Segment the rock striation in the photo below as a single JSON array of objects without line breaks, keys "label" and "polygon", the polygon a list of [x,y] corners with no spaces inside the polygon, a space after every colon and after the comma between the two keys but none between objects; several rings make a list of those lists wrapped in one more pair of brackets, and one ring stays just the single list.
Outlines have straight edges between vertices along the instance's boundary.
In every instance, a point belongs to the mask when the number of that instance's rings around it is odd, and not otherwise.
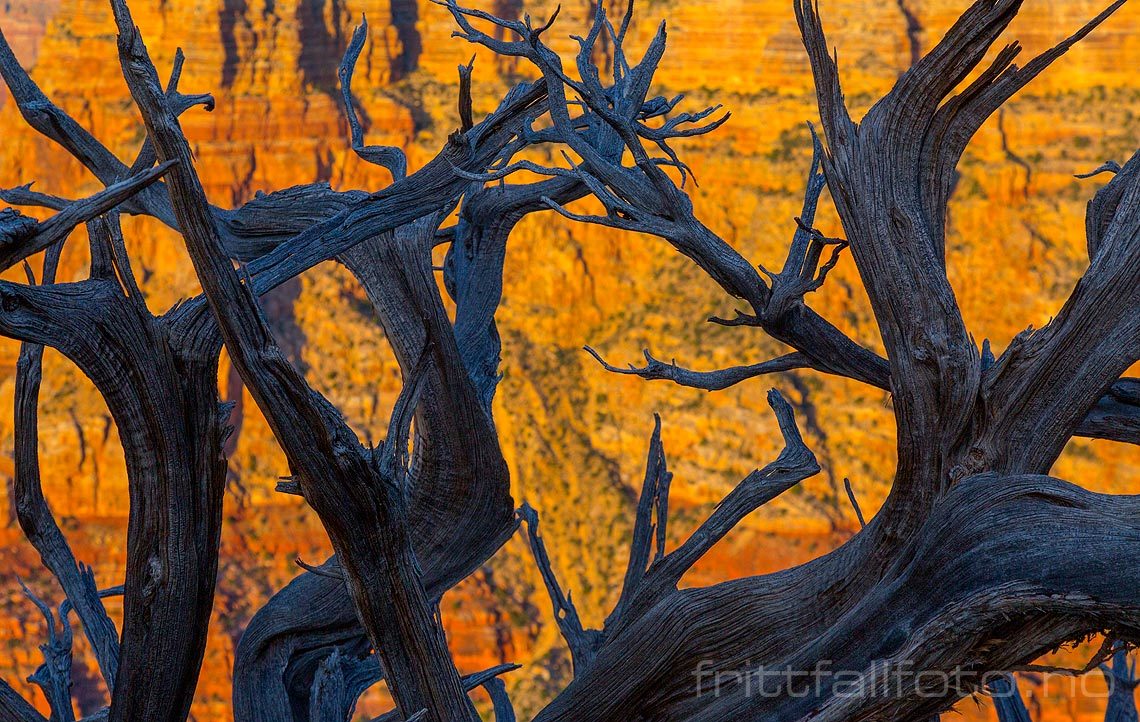
[{"label": "rock striation", "polygon": [[[778,344],[749,329],[727,329],[703,323],[706,316],[731,314],[732,306],[696,269],[656,240],[568,224],[550,214],[526,220],[511,239],[500,324],[505,349],[497,419],[512,470],[515,498],[545,512],[542,526],[556,567],[587,622],[599,623],[624,569],[633,503],[654,410],[663,414],[665,446],[675,473],[676,535],[698,519],[779,442],[763,395],[776,384],[795,402],[826,472],[765,510],[727,540],[691,574],[694,584],[771,570],[816,556],[850,535],[856,521],[836,480],[851,477],[868,512],[887,494],[895,441],[884,392],[802,371],[710,394],[606,374],[579,349],[588,342],[614,363],[639,360],[642,347],[700,369],[761,360],[781,352]],[[430,158],[457,123],[455,65],[468,60],[473,48],[451,38],[452,18],[427,0],[135,0],[131,7],[161,70],[181,45],[188,57],[182,89],[216,94],[215,112],[190,111],[183,119],[209,196],[220,206],[237,205],[259,192],[322,179],[339,188],[377,189],[389,182],[385,172],[361,163],[348,148],[346,123],[338,105],[335,67],[362,12],[373,27],[353,85],[364,109],[369,142],[402,145],[413,169]],[[1140,107],[1140,13],[1127,8],[991,120],[967,153],[951,210],[949,268],[968,324],[1000,351],[1018,331],[1047,322],[1086,265],[1082,212],[1097,183],[1072,176],[1134,152]],[[660,73],[663,94],[686,92],[694,106],[722,102],[734,116],[720,132],[687,145],[687,158],[702,183],[693,199],[706,222],[758,263],[778,263],[794,227],[811,148],[804,122],[813,118],[813,90],[789,3],[784,0],[645,0],[638,38],[646,41],[659,15],[670,19],[670,51]],[[295,573],[292,559],[319,560],[328,548],[318,522],[297,500],[271,491],[286,467],[266,425],[223,362],[222,392],[238,403],[214,630],[194,710],[195,720],[228,719],[232,649],[253,612]],[[94,565],[103,586],[122,578],[127,498],[122,456],[108,411],[92,387],[61,356],[47,354],[40,441],[47,494],[82,560]],[[367,302],[343,269],[327,263],[264,302],[282,345],[363,435],[381,436],[401,378]],[[110,10],[103,0],[11,0],[0,4],[0,26],[42,88],[122,157],[134,157],[143,134],[118,69]],[[533,711],[568,679],[569,667],[539,579],[522,545],[512,541],[495,560],[445,600],[445,620],[459,662],[465,672],[507,660],[528,665],[507,680],[521,716]],[[853,106],[865,109],[958,16],[965,0],[828,0],[824,11]],[[16,684],[34,669],[41,632],[34,610],[19,595],[13,572],[51,589],[13,521],[6,496],[0,504],[0,676]],[[0,186],[34,182],[43,191],[75,197],[100,188],[79,165],[24,125],[5,90],[0,92]],[[198,291],[180,239],[148,219],[125,219],[128,245],[154,312]],[[1140,490],[1134,448],[1076,439],[1056,471],[1111,491]],[[853,265],[844,260],[810,304],[851,335],[874,347],[878,336]],[[1029,3],[1010,32],[1033,54],[1065,36],[1101,10],[1102,0]],[[475,67],[475,110],[486,112],[526,68],[479,51]],[[1039,692],[1044,720],[1097,720],[1099,702],[1052,689]],[[92,659],[79,649],[76,685],[85,714],[103,703]],[[567,0],[559,45],[569,51],[592,3]],[[553,0],[496,0],[480,4],[501,14],[549,15]],[[0,401],[0,476],[11,474],[11,407]],[[0,398],[10,399],[17,345],[1,341]],[[73,243],[64,256],[62,279],[81,276],[89,263],[82,243]],[[376,693],[360,709],[380,713],[384,700]],[[966,718],[986,718],[965,703]],[[836,229],[825,210],[819,224]]]}]

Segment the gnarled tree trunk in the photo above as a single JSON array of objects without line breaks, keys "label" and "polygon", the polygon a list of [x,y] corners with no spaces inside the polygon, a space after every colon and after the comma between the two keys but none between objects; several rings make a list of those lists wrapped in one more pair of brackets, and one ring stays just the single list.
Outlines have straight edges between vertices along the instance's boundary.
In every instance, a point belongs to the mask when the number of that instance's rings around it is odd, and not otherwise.
[{"label": "gnarled tree trunk", "polygon": [[[216,384],[218,355],[224,346],[286,455],[293,474],[277,490],[303,496],[322,521],[337,554],[294,580],[254,616],[235,655],[234,713],[237,720],[347,719],[363,689],[383,678],[397,705],[383,720],[476,720],[468,690],[485,686],[499,722],[515,720],[497,668],[464,678],[455,668],[436,609],[441,595],[489,559],[522,522],[573,660],[574,680],[535,717],[542,722],[658,720],[928,720],[985,686],[987,673],[1019,668],[1050,649],[1100,632],[1126,646],[1140,641],[1140,498],[1095,494],[1046,474],[1073,435],[1140,443],[1140,381],[1121,377],[1140,356],[1140,156],[1100,169],[1114,174],[1088,204],[1089,268],[1050,324],[1019,336],[997,359],[969,335],[946,271],[946,214],[961,154],[987,117],[1124,4],[1120,0],[1052,49],[1018,68],[1016,43],[985,60],[1020,8],[1022,0],[976,0],[927,54],[913,44],[914,64],[860,121],[851,118],[816,3],[794,0],[794,10],[815,80],[821,124],[802,206],[781,270],[773,273],[746,258],[695,216],[677,140],[714,132],[729,117],[649,94],[667,42],[664,22],[636,62],[625,50],[634,6],[612,19],[600,2],[570,70],[544,40],[556,20],[501,18],[445,0],[461,38],[532,65],[539,79],[511,90],[495,112],[476,124],[471,107],[471,66],[460,67],[459,128],[436,158],[411,174],[400,149],[366,145],[350,84],[368,26],[354,32],[338,72],[354,152],[392,172],[393,184],[379,191],[335,191],[323,183],[287,188],[231,210],[209,204],[178,118],[212,97],[180,94],[181,53],[164,88],[124,0],[113,0],[123,73],[146,127],[147,139],[133,163],[123,163],[39,90],[0,35],[0,69],[26,121],[70,152],[108,188],[87,199],[70,201],[20,188],[0,193],[7,202],[52,208],[57,214],[40,223],[7,209],[0,214],[0,269],[48,249],[42,283],[0,282],[0,333],[25,342],[16,393],[19,521],[83,622],[111,695],[110,720],[184,720],[188,715],[208,630],[221,525],[225,429]],[[817,560],[783,571],[702,588],[678,588],[684,574],[745,516],[820,470],[778,391],[769,396],[785,445],[778,457],[745,477],[683,544],[666,549],[671,477],[658,426],[651,439],[621,594],[601,630],[586,629],[551,568],[535,509],[516,511],[492,413],[501,344],[495,323],[511,231],[526,214],[540,212],[662,238],[747,307],[723,325],[757,327],[792,348],[778,359],[701,372],[647,358],[645,367],[617,368],[589,349],[607,370],[711,390],[798,368],[839,375],[891,392],[898,442],[893,489],[882,508],[851,541]],[[36,407],[42,345],[63,351],[97,385],[121,432],[131,492],[124,622],[120,644],[88,570],[78,565],[39,488]],[[260,295],[331,258],[348,267],[374,306],[406,380],[383,443],[364,443],[281,352],[256,302]],[[154,317],[133,277],[117,221],[119,212],[151,215],[181,233],[204,294]],[[848,250],[870,298],[886,357],[849,337],[805,304]],[[51,627],[40,682],[57,719],[71,719],[69,618],[36,599]],[[92,241],[91,278],[56,284],[53,261],[73,227],[87,221]],[[1110,719],[1135,719],[1134,681],[1117,654]],[[41,715],[0,683],[0,719],[39,722]],[[846,237],[827,237],[813,226],[826,187]],[[533,146],[556,146],[569,162],[553,167],[518,158]],[[448,244],[442,285],[456,306],[450,319],[432,269],[432,249]],[[588,216],[569,207],[589,195],[604,210]],[[536,183],[506,182],[518,170],[547,176]],[[998,709],[1010,719],[1025,711],[1012,697]],[[599,43],[609,50],[606,73],[595,63]]]}]

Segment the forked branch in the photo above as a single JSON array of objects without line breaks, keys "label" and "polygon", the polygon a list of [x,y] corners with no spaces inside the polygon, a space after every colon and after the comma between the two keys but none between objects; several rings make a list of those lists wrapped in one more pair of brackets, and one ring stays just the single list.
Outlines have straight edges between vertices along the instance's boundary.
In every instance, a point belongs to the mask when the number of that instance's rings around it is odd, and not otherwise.
[{"label": "forked branch", "polygon": [[761,363],[708,371],[696,371],[681,367],[674,362],[665,363],[653,357],[647,349],[642,351],[647,363],[644,367],[637,367],[631,364],[626,368],[610,365],[589,345],[584,349],[608,371],[624,375],[635,375],[647,380],[668,380],[681,386],[710,391],[722,390],[747,380],[770,374],[812,367],[810,359],[800,352],[793,352]]},{"label": "forked branch", "polygon": [[403,179],[407,173],[407,158],[402,149],[394,146],[365,146],[364,141],[364,130],[359,119],[351,86],[353,75],[362,50],[367,39],[368,29],[367,19],[362,17],[361,24],[355,29],[338,69],[344,109],[350,128],[350,137],[352,150],[363,160],[388,169],[396,181]]},{"label": "forked branch", "polygon": [[[168,172],[173,164],[167,163],[142,171],[87,198],[70,202],[64,202],[58,213],[43,221],[37,221],[11,209],[0,210],[0,270],[6,269],[66,238],[74,228],[115,208],[155,182]],[[26,188],[17,190],[16,196],[20,195],[19,191],[28,192]],[[11,190],[2,195],[13,194]]]},{"label": "forked branch", "polygon": [[[290,463],[307,501],[318,513],[343,564],[354,601],[388,673],[388,686],[405,716],[427,708],[430,718],[439,722],[472,718],[474,710],[463,692],[442,633],[433,616],[407,534],[406,500],[403,488],[379,469],[369,450],[364,449],[333,406],[313,390],[279,350],[257,305],[251,276],[239,278],[228,257],[214,217],[192,163],[189,147],[167,98],[158,85],[157,74],[125,2],[116,0],[112,3],[119,30],[119,52],[125,78],[161,159],[180,161],[169,182],[171,202],[192,261],[233,363],[269,422]],[[360,529],[374,530],[361,536]]]},{"label": "forked branch", "polygon": [[656,419],[647,457],[645,478],[636,511],[628,565],[618,601],[606,620],[603,630],[583,629],[572,603],[555,578],[541,538],[537,536],[537,517],[527,505],[520,512],[528,521],[532,550],[554,603],[556,619],[570,646],[575,663],[575,678],[581,678],[589,671],[596,655],[607,641],[638,622],[647,611],[675,592],[684,574],[733,528],[752,512],[820,470],[816,458],[803,442],[791,406],[775,389],[769,391],[768,400],[776,416],[785,446],[776,460],[746,477],[718,504],[710,516],[675,550],[666,552],[669,489],[673,475],[668,471],[661,439],[660,419]]},{"label": "forked branch", "polygon": [[597,630],[583,628],[570,594],[564,594],[551,565],[544,541],[539,532],[539,521],[537,513],[525,502],[518,512],[520,519],[525,523],[529,544],[554,608],[554,616],[562,635],[570,649],[574,673],[578,674],[589,666],[602,640],[601,633]]}]

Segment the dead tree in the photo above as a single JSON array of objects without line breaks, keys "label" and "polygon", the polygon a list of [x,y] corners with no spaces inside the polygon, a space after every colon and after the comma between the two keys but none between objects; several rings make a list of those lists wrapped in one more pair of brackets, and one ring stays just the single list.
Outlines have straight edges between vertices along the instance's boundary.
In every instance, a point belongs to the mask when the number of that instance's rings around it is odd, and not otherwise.
[{"label": "dead tree", "polygon": [[1109,686],[1110,694],[1106,709],[1105,722],[1137,722],[1138,714],[1135,698],[1135,691],[1140,682],[1137,678],[1135,660],[1130,659],[1125,649],[1117,649],[1113,655],[1111,667],[1103,664],[1100,667]]},{"label": "dead tree", "polygon": [[[1135,722],[1138,718],[1134,692],[1138,684],[1134,660],[1130,659],[1126,648],[1120,645],[1114,647],[1109,644],[1103,648],[1111,657],[1111,666],[1100,662],[1099,669],[1104,675],[1109,694],[1106,701],[1105,722]],[[999,722],[1030,722],[1031,718],[1022,698],[1017,679],[1011,675],[1001,675],[987,685],[987,691],[992,697]],[[1091,671],[1096,664],[1090,664],[1086,669],[1074,671],[1082,674]],[[1071,674],[1074,670],[1061,670]]]},{"label": "dead tree", "polygon": [[[57,615],[37,599],[51,632],[40,681],[55,719],[73,719],[66,679],[71,644],[69,610],[77,611],[111,694],[109,720],[185,720],[196,685],[213,597],[225,472],[223,409],[217,395],[217,359],[223,345],[284,450],[291,472],[278,491],[302,495],[322,521],[337,554],[295,578],[253,618],[236,653],[234,711],[237,720],[348,719],[361,690],[383,678],[397,705],[383,720],[475,720],[467,690],[485,685],[501,722],[515,719],[496,669],[464,677],[454,667],[435,608],[441,595],[485,562],[523,523],[574,662],[574,679],[535,720],[928,720],[981,687],[984,673],[1015,668],[1060,645],[1098,633],[1140,644],[1140,500],[1092,493],[1045,474],[1075,434],[1140,444],[1140,381],[1121,377],[1140,355],[1140,156],[1101,169],[1113,173],[1087,207],[1088,269],[1053,322],[1020,335],[996,360],[969,336],[946,274],[945,216],[960,156],[988,116],[1124,4],[1119,1],[1058,46],[1018,68],[1016,42],[982,63],[1021,6],[1021,0],[978,0],[858,123],[850,117],[816,4],[795,0],[795,12],[815,79],[822,128],[784,264],[774,273],[746,258],[696,217],[686,188],[692,174],[673,146],[679,139],[714,132],[729,116],[650,94],[666,42],[664,22],[636,62],[626,51],[633,4],[615,22],[600,2],[570,70],[544,40],[556,21],[508,20],[445,1],[463,39],[532,65],[540,79],[517,87],[479,124],[471,114],[471,66],[460,67],[460,127],[433,161],[411,174],[399,149],[365,145],[350,84],[367,28],[355,32],[339,72],[354,152],[392,171],[393,184],[378,191],[335,191],[324,184],[294,186],[226,210],[208,203],[178,117],[212,98],[180,93],[181,53],[164,87],[124,0],[113,0],[123,74],[148,133],[136,159],[125,164],[40,91],[0,36],[0,69],[27,123],[74,155],[108,190],[75,203],[20,187],[1,194],[7,202],[57,210],[42,224],[6,210],[0,218],[0,268],[48,249],[39,283],[0,282],[0,333],[24,342],[16,398],[18,519],[67,596]],[[890,497],[858,535],[821,559],[777,573],[701,588],[678,588],[685,572],[745,516],[820,470],[779,392],[769,394],[785,446],[776,459],[745,477],[685,542],[667,549],[670,476],[658,427],[652,436],[621,594],[601,630],[586,629],[548,561],[536,511],[515,507],[492,415],[501,347],[495,323],[510,232],[524,216],[537,212],[661,237],[747,308],[723,325],[758,327],[791,348],[783,357],[733,368],[699,372],[655,360],[620,372],[712,390],[795,368],[845,376],[890,392],[897,426],[898,462]],[[118,639],[89,572],[75,560],[41,493],[35,444],[40,347],[56,347],[92,379],[111,407],[126,454],[131,497],[123,628]],[[364,443],[281,353],[258,307],[258,296],[331,258],[350,269],[374,306],[406,379],[382,444]],[[151,215],[181,233],[204,293],[155,317],[131,272],[117,213]],[[849,248],[883,335],[884,358],[847,336],[806,305]],[[91,238],[91,278],[55,284],[55,259],[71,228],[85,221]],[[0,683],[0,721],[35,722],[44,718],[8,686]],[[829,237],[813,226],[826,188],[846,238]],[[432,272],[431,250],[448,245],[442,286],[456,304],[450,319]],[[961,683],[934,694],[907,670],[954,676]],[[560,150],[566,163],[541,166],[524,155],[534,145]],[[548,176],[539,182],[508,183],[518,169]],[[599,42],[610,48],[606,74],[594,63]],[[588,215],[572,204],[588,196],[603,212]]]}]

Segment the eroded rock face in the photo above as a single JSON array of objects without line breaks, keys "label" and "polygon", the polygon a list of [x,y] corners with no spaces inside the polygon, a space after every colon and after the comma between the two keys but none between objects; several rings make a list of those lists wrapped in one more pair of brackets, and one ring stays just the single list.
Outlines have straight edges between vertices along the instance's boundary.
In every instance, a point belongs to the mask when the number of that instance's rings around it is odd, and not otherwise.
[{"label": "eroded rock face", "polygon": [[[638,359],[641,348],[705,369],[779,354],[779,345],[754,332],[708,326],[702,319],[733,307],[700,273],[658,241],[567,224],[549,216],[529,218],[512,237],[500,320],[505,352],[497,415],[517,497],[539,508],[556,567],[587,621],[599,623],[624,569],[632,503],[654,410],[663,414],[665,446],[676,474],[673,534],[684,534],[740,477],[773,455],[778,439],[762,393],[775,383],[795,400],[826,472],[734,533],[691,577],[695,584],[777,568],[823,552],[850,530],[855,520],[832,482],[849,475],[872,510],[887,492],[894,442],[885,393],[811,373],[759,381],[713,395],[604,374],[579,348],[590,342],[615,363]],[[221,206],[237,205],[258,192],[321,179],[341,188],[377,189],[389,182],[385,172],[362,163],[348,150],[346,126],[338,107],[335,68],[354,23],[365,12],[373,29],[353,84],[365,110],[369,141],[404,146],[413,169],[432,157],[456,121],[454,69],[473,49],[450,36],[453,22],[445,10],[421,0],[134,0],[132,9],[161,71],[181,45],[188,56],[182,89],[216,94],[217,111],[192,110],[183,119],[210,197]],[[1140,60],[1135,14],[1121,14],[1034,84],[983,130],[964,160],[950,219],[949,267],[966,317],[978,339],[989,337],[999,351],[1020,329],[1047,321],[1085,266],[1083,208],[1095,185],[1071,176],[1133,152],[1140,95],[1132,75]],[[735,115],[720,132],[689,144],[686,156],[703,184],[693,195],[701,217],[758,263],[777,264],[793,229],[811,148],[803,122],[813,117],[811,82],[787,0],[669,0],[643,3],[642,43],[660,15],[669,17],[671,51],[659,74],[665,94],[686,91],[693,106],[722,101]],[[295,499],[273,494],[274,480],[288,471],[252,401],[223,363],[222,393],[238,402],[215,626],[195,709],[196,719],[227,719],[232,650],[249,616],[296,571],[292,558],[319,559],[328,546],[318,523]],[[96,392],[67,362],[51,352],[46,359],[41,442],[47,493],[82,559],[93,564],[105,586],[121,581],[127,499],[122,459],[112,422]],[[345,271],[328,263],[264,301],[282,345],[364,435],[381,436],[401,378],[365,299]],[[119,72],[110,12],[103,0],[22,0],[0,4],[4,33],[44,90],[125,159],[134,157],[143,135]],[[529,664],[509,681],[520,713],[530,712],[563,683],[569,670],[538,579],[522,546],[514,543],[445,602],[447,625],[460,665],[467,671],[503,660]],[[914,45],[929,47],[965,4],[962,0],[831,0],[824,11],[854,109],[865,109],[909,63]],[[74,197],[99,187],[75,161],[25,126],[6,94],[0,94],[0,185],[35,182],[41,190]],[[39,622],[17,592],[10,570],[47,584],[14,523],[0,530],[0,645],[0,675],[16,684],[34,668]],[[193,272],[177,237],[147,219],[126,219],[127,243],[154,312],[197,292]],[[1118,492],[1140,488],[1130,449],[1076,440],[1056,471]],[[845,260],[809,302],[853,336],[875,346],[877,335],[853,266]],[[1011,32],[1032,54],[1069,33],[1101,9],[1099,0],[1028,4]],[[476,113],[488,111],[524,66],[479,52],[475,71]],[[0,473],[11,474],[11,379],[17,345],[0,342]],[[589,10],[588,0],[569,0],[556,46],[568,51]],[[502,14],[548,15],[555,3],[496,0],[482,5]],[[87,712],[101,704],[90,658],[77,682]],[[88,263],[81,241],[66,252],[61,279],[82,277]],[[1043,703],[1050,720],[1068,708],[1057,690]]]},{"label": "eroded rock face", "polygon": [[40,42],[50,19],[57,13],[61,0],[11,0],[3,4],[4,33],[17,55],[30,65],[35,63],[38,56]]}]

